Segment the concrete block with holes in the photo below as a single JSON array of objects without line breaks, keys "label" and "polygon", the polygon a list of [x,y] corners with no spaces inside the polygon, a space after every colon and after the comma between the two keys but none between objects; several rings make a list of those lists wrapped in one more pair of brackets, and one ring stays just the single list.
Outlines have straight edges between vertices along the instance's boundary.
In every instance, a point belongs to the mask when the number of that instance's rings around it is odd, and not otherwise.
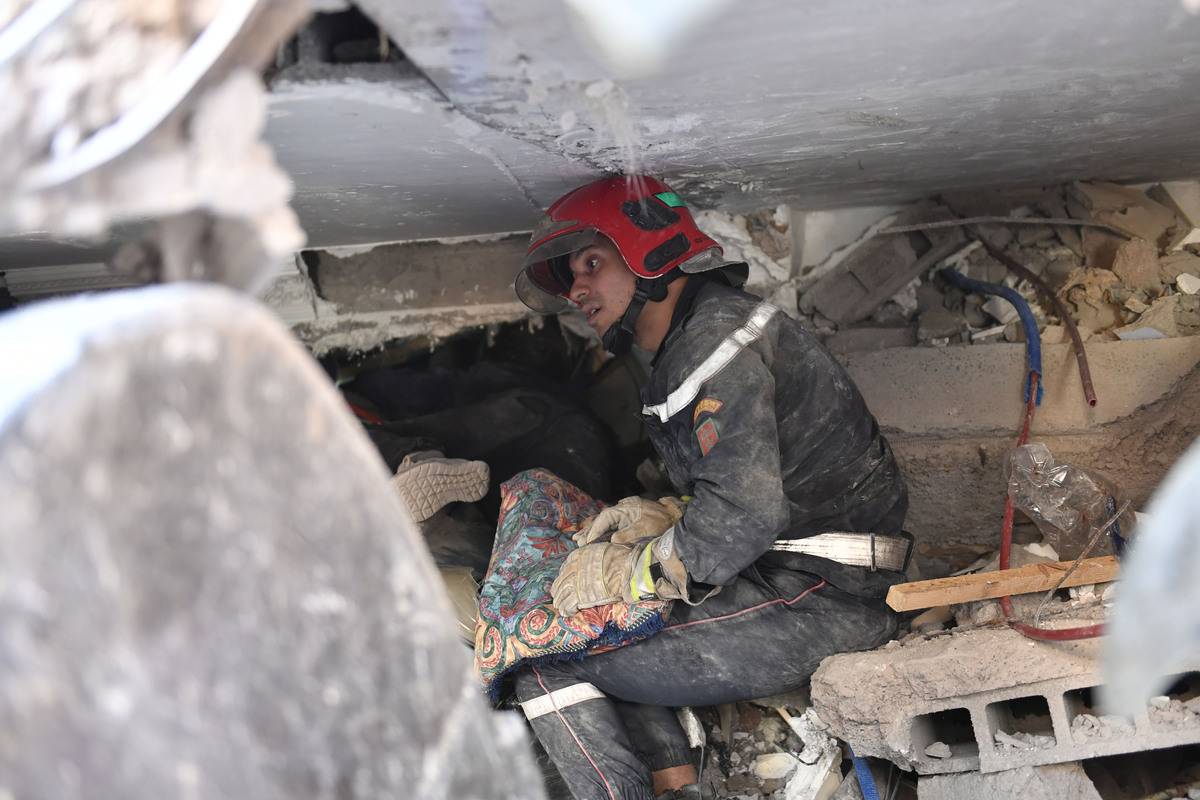
[{"label": "concrete block with holes", "polygon": [[[1101,683],[1098,640],[1051,643],[1035,642],[1006,627],[990,627],[948,632],[889,645],[871,652],[844,654],[826,659],[812,678],[813,705],[833,735],[850,743],[857,754],[885,758],[925,776],[978,770],[984,773],[1169,747],[1200,742],[1200,669],[1178,675],[1164,697],[1157,698],[1135,719],[1102,716],[1095,689]],[[1098,621],[1103,610],[1093,606],[1066,622],[1059,617],[1054,627]]]}]

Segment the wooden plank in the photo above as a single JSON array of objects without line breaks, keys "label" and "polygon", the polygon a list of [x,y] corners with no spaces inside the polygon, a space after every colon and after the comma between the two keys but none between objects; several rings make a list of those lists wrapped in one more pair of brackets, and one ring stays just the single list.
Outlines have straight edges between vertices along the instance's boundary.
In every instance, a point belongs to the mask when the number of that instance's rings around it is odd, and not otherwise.
[{"label": "wooden plank", "polygon": [[[1071,567],[1074,561],[1038,563],[1003,571],[992,571],[895,585],[888,590],[887,603],[894,610],[905,611],[1050,590]],[[1118,563],[1113,555],[1085,559],[1063,584],[1062,588],[1112,581],[1118,577]]]}]

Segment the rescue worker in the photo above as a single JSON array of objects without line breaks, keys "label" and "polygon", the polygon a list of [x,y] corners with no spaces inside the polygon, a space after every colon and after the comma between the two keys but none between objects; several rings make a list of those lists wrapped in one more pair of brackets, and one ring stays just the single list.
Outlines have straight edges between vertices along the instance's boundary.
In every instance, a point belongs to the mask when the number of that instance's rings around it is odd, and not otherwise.
[{"label": "rescue worker", "polygon": [[608,351],[620,355],[635,345],[653,354],[651,373],[642,393],[642,419],[680,497],[657,501],[627,498],[607,509],[581,532],[551,591],[561,614],[605,603],[658,597],[676,600],[664,630],[646,640],[577,661],[524,669],[516,677],[516,697],[571,790],[579,798],[651,798],[664,789],[699,797],[687,743],[669,707],[715,705],[800,689],[826,655],[876,647],[894,636],[898,622],[882,600],[889,586],[902,580],[912,540],[902,530],[908,495],[892,453],[849,375],[812,334],[777,308],[740,289],[749,268],[724,261],[719,244],[699,230],[681,198],[653,177],[611,177],[580,187],[554,203],[535,231],[515,289],[532,309],[549,314],[573,306],[582,311]]}]

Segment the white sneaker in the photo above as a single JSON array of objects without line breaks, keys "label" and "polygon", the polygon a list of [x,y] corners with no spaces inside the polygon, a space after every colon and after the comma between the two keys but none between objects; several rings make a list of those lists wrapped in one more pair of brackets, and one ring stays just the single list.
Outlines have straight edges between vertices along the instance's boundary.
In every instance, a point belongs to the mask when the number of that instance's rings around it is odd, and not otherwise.
[{"label": "white sneaker", "polygon": [[392,483],[417,522],[425,521],[450,502],[472,502],[480,500],[486,495],[489,484],[489,469],[485,462],[445,458],[439,451],[420,451],[406,455],[392,479]]}]

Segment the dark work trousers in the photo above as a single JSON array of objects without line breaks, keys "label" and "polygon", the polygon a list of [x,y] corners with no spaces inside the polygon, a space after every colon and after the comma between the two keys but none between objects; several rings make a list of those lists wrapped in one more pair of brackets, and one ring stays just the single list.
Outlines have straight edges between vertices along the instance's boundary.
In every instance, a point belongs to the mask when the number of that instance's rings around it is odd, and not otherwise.
[{"label": "dark work trousers", "polygon": [[686,739],[670,708],[715,705],[796,690],[806,683],[823,658],[835,653],[875,648],[894,636],[898,621],[877,593],[846,591],[814,573],[778,566],[751,570],[696,607],[676,602],[666,628],[647,640],[578,661],[532,667],[517,673],[516,696],[521,702],[579,683],[591,683],[612,699],[589,699],[535,718],[530,724],[576,798],[609,800],[653,798],[649,772],[691,762]]}]

